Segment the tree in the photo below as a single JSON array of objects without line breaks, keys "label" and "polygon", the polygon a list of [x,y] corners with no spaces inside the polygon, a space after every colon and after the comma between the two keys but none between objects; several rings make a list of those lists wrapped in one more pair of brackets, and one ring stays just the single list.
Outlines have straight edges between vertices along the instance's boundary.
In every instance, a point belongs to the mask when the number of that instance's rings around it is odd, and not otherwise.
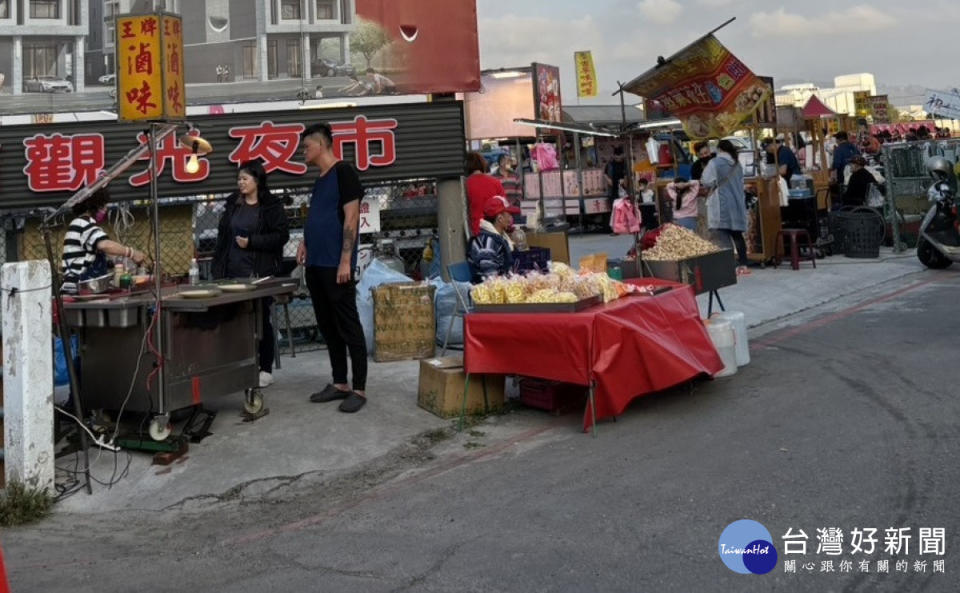
[{"label": "tree", "polygon": [[379,24],[369,21],[358,19],[358,25],[350,40],[351,49],[362,55],[366,61],[367,68],[371,68],[373,59],[379,51],[390,43],[391,39],[385,30]]}]

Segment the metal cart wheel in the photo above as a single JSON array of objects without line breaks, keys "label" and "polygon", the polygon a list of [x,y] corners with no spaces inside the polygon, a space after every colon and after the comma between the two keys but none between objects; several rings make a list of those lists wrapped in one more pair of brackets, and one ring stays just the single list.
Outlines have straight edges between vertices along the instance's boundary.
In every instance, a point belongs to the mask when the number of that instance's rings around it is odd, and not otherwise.
[{"label": "metal cart wheel", "polygon": [[259,389],[247,389],[245,393],[245,398],[243,406],[245,412],[251,415],[255,415],[261,412],[264,406],[264,401],[262,393]]},{"label": "metal cart wheel", "polygon": [[151,419],[148,430],[150,437],[156,441],[164,441],[172,434],[172,426],[169,421],[169,417],[165,415],[160,415]]}]

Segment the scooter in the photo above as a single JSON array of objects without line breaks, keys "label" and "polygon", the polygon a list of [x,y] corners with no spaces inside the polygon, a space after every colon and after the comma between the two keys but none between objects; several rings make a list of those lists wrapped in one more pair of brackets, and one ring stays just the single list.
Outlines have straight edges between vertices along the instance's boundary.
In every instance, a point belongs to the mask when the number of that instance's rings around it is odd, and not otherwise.
[{"label": "scooter", "polygon": [[933,203],[921,224],[917,248],[917,256],[921,263],[930,269],[945,269],[955,262],[960,262],[960,222],[956,197],[957,186],[953,168],[947,160],[942,157],[936,157],[928,163],[927,168],[935,180],[928,191],[928,199]]}]

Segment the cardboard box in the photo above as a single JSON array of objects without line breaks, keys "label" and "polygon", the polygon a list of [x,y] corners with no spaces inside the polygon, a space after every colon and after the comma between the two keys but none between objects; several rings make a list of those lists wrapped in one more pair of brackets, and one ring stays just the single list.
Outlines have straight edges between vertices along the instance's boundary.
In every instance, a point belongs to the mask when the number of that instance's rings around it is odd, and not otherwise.
[{"label": "cardboard box", "polygon": [[560,230],[560,232],[547,232],[543,233],[531,232],[527,232],[526,236],[528,245],[532,247],[541,247],[550,249],[551,261],[561,262],[570,265],[570,254],[567,233]]},{"label": "cardboard box", "polygon": [[[421,361],[418,394],[418,406],[442,418],[456,417],[461,413],[465,381],[465,375],[462,358],[458,356],[435,358]],[[471,375],[466,410],[468,414],[482,413],[486,411],[496,411],[502,409],[504,401],[505,376],[501,375]],[[486,391],[486,402],[489,407],[485,406],[484,391]]]},{"label": "cardboard box", "polygon": [[435,354],[436,324],[434,313],[434,298],[435,286],[413,282],[405,283],[385,284],[372,289],[374,305],[374,361],[381,362],[428,358]]}]

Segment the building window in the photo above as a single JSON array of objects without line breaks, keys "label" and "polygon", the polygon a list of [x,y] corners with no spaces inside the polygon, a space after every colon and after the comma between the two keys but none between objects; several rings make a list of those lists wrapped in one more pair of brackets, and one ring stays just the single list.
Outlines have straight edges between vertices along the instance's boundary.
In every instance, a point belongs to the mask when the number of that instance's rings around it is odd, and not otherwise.
[{"label": "building window", "polygon": [[118,13],[119,15],[119,2],[113,1],[107,1],[104,6],[104,47],[113,47],[115,42],[115,18]]},{"label": "building window", "polygon": [[350,0],[341,0],[341,6],[340,4],[341,14],[341,20],[343,24],[352,24],[352,17],[350,7]]},{"label": "building window", "polygon": [[332,20],[336,18],[335,9],[335,0],[316,0],[316,20]]},{"label": "building window", "polygon": [[302,0],[281,0],[281,20],[301,20],[302,16]]},{"label": "building window", "polygon": [[60,0],[30,0],[30,19],[60,19]]},{"label": "building window", "polygon": [[254,44],[243,45],[242,52],[242,74],[243,78],[257,78],[257,46]]},{"label": "building window", "polygon": [[301,66],[301,46],[299,41],[288,41],[287,46],[287,72],[289,77],[299,77],[302,75]]},{"label": "building window", "polygon": [[36,78],[42,76],[57,76],[57,47],[54,43],[44,45],[25,45],[23,49],[23,75],[25,79],[30,78]]},{"label": "building window", "polygon": [[277,78],[279,69],[278,40],[268,40],[268,78],[273,79]]},{"label": "building window", "polygon": [[6,19],[10,18],[9,4],[9,0],[0,0],[0,19]]}]

